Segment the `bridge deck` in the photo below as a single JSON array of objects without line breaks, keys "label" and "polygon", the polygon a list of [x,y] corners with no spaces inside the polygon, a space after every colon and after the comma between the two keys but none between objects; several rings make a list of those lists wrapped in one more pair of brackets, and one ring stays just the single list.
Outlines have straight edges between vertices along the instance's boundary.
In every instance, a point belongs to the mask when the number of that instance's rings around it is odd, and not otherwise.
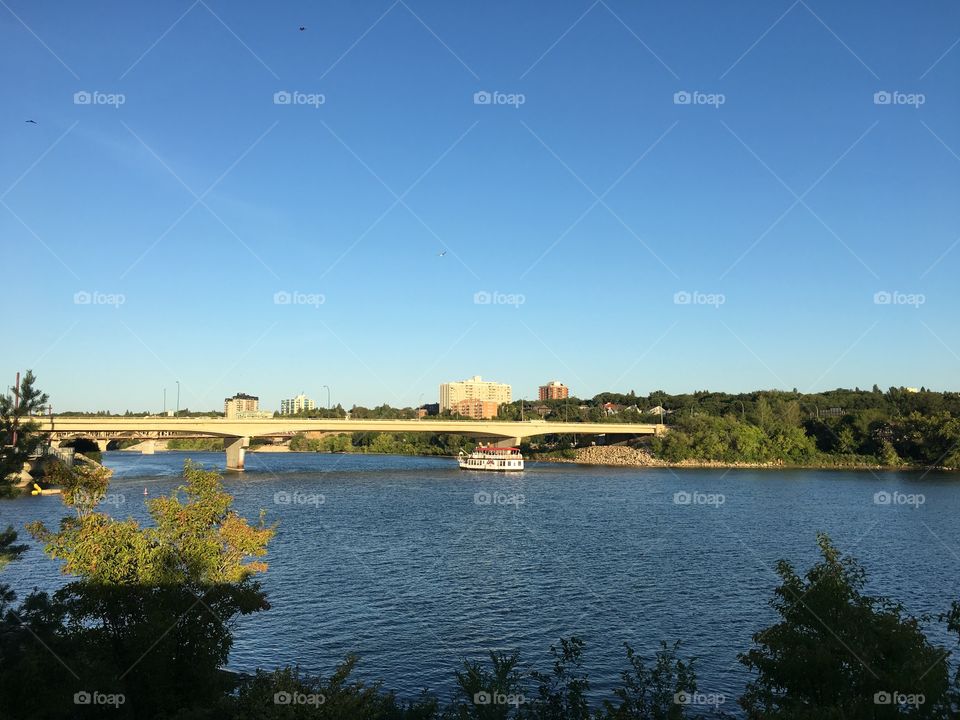
[{"label": "bridge deck", "polygon": [[530,421],[412,420],[285,418],[239,420],[225,418],[101,417],[88,418],[48,417],[31,418],[42,432],[61,434],[100,436],[146,436],[155,433],[165,436],[169,434],[220,437],[261,437],[313,431],[350,433],[355,432],[416,432],[460,434],[482,438],[510,438],[519,439],[548,434],[590,434],[653,435],[663,433],[663,425],[628,423],[573,423],[542,421]]}]

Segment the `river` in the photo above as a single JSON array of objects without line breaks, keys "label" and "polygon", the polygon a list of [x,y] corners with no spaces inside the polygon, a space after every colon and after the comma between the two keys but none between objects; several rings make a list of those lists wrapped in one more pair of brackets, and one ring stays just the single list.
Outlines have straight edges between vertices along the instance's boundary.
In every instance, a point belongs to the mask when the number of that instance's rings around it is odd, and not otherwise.
[{"label": "river", "polygon": [[[225,476],[239,513],[254,520],[262,507],[279,525],[263,580],[273,609],[241,620],[229,666],[240,671],[298,663],[305,671],[327,673],[350,651],[361,655],[358,674],[410,698],[426,687],[446,699],[463,658],[483,658],[488,650],[519,650],[522,666],[548,670],[548,647],[562,636],[578,635],[587,642],[584,666],[602,697],[625,666],[624,641],[647,656],[663,641],[682,640],[682,653],[697,656],[700,691],[725,694],[729,713],[748,678],[736,657],[748,648],[752,634],[775,620],[767,604],[778,581],[773,568],[781,557],[803,570],[817,559],[815,532],[827,531],[841,550],[854,554],[867,569],[870,590],[900,600],[912,614],[945,612],[960,595],[960,475],[946,473],[789,470],[636,469],[533,463],[519,476],[459,471],[452,459],[363,455],[249,453],[246,473]],[[105,510],[146,521],[144,487],[152,498],[176,488],[184,458],[223,470],[224,453],[159,453],[151,456],[107,451],[103,461],[115,471]],[[33,541],[27,554],[0,575],[21,597],[32,588],[51,589],[66,581]],[[37,518],[54,525],[65,511],[57,496],[0,501],[0,525],[13,524],[24,537],[23,524]],[[932,623],[928,635],[938,643],[950,642],[941,624]]]}]

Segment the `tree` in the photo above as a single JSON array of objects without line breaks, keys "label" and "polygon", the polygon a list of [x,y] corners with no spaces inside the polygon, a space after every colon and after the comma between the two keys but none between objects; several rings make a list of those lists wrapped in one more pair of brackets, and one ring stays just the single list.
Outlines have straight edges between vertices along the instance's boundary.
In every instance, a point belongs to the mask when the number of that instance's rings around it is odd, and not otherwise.
[{"label": "tree", "polygon": [[918,620],[906,614],[902,606],[886,598],[864,595],[865,572],[853,559],[842,556],[824,533],[817,536],[822,559],[801,578],[787,561],[781,559],[776,568],[781,581],[770,604],[780,617],[780,621],[754,635],[754,647],[738,657],[755,675],[739,701],[750,719],[815,720],[850,720],[900,717],[901,704],[884,702],[898,693],[916,698],[922,695],[925,701],[912,708],[911,718],[946,718],[949,691],[947,653],[930,643],[922,633]]},{"label": "tree", "polygon": [[36,433],[37,424],[29,420],[31,416],[42,412],[48,401],[48,395],[33,387],[36,379],[32,371],[28,369],[21,379],[19,388],[12,388],[9,394],[0,395],[0,495],[11,493],[13,483],[22,469],[24,463],[44,442],[43,437]]},{"label": "tree", "polygon": [[[37,522],[27,527],[50,557],[63,561],[63,572],[78,578],[53,594],[33,593],[0,630],[0,658],[4,665],[0,686],[0,705],[17,717],[62,717],[75,692],[96,690],[125,696],[114,717],[166,717],[189,708],[212,708],[229,689],[222,671],[233,640],[230,624],[240,615],[268,609],[267,597],[253,577],[267,569],[261,559],[275,530],[260,521],[252,525],[231,510],[232,498],[226,493],[218,475],[187,464],[184,469],[185,484],[168,496],[149,501],[148,510],[156,525],[142,529],[133,519],[118,520],[95,510],[103,496],[110,471],[99,468],[64,470],[62,501],[77,515],[63,518],[56,533]],[[38,693],[22,680],[40,674],[50,689]],[[51,665],[49,652],[65,661]],[[26,632],[42,641],[27,642]]]},{"label": "tree", "polygon": [[648,669],[630,645],[625,643],[627,657],[630,667],[621,674],[623,685],[613,691],[620,704],[604,701],[602,720],[678,720],[684,717],[687,704],[681,701],[696,692],[696,676],[692,660],[685,662],[677,657],[680,644],[678,640],[672,647],[662,642],[653,667]]},{"label": "tree", "polygon": [[552,672],[548,673],[533,671],[530,676],[537,684],[537,693],[532,702],[520,706],[520,716],[526,720],[588,720],[590,715],[586,696],[590,687],[588,677],[581,672],[583,641],[575,636],[568,639],[561,638],[559,648],[551,645],[550,652],[554,660]]}]

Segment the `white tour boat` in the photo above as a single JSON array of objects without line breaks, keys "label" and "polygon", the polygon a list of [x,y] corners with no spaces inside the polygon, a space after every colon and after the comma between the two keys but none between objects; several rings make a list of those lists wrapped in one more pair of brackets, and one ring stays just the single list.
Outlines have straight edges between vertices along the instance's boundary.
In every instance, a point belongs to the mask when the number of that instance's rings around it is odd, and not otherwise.
[{"label": "white tour boat", "polygon": [[518,447],[503,448],[490,446],[478,446],[468,455],[462,451],[458,454],[459,468],[469,470],[506,471],[522,471],[524,467],[524,459]]}]

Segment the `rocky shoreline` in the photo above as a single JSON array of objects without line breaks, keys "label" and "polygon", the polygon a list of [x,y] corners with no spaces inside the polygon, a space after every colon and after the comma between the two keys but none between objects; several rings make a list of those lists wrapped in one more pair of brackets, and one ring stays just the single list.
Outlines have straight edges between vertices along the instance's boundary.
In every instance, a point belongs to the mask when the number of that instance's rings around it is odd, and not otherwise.
[{"label": "rocky shoreline", "polygon": [[[575,458],[561,458],[553,457],[531,458],[531,460],[572,464],[631,467],[690,468],[770,469],[796,469],[796,466],[786,464],[781,461],[764,463],[730,462],[703,460],[688,460],[677,462],[669,462],[655,457],[643,449],[615,445],[613,446],[592,446],[577,449]],[[846,466],[823,465],[809,467],[819,469],[864,470],[902,470],[911,468],[897,467],[887,467],[879,465],[852,465]]]}]

